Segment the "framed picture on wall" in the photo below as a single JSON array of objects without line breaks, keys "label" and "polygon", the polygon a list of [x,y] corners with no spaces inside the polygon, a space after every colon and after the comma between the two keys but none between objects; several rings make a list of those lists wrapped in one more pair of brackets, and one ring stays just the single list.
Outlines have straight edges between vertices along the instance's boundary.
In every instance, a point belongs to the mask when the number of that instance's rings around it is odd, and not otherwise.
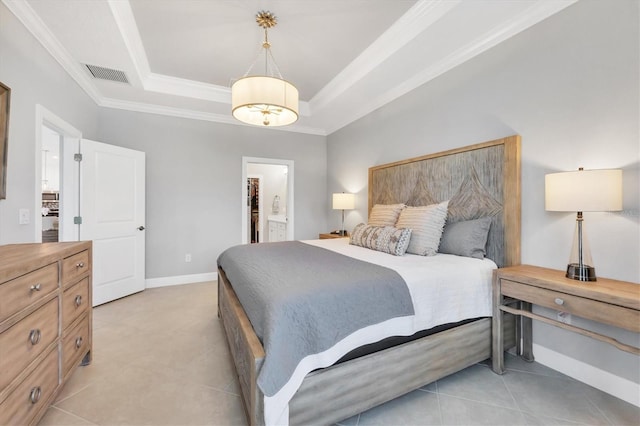
[{"label": "framed picture on wall", "polygon": [[6,199],[6,180],[8,140],[9,114],[10,106],[10,95],[11,89],[0,82],[0,199]]}]

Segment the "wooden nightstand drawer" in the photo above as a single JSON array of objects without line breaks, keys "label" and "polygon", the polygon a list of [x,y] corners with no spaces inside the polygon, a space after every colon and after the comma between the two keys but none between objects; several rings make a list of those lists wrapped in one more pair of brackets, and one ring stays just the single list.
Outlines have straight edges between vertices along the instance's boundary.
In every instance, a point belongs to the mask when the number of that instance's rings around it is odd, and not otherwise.
[{"label": "wooden nightstand drawer", "polygon": [[0,322],[53,292],[58,288],[58,267],[57,262],[49,265],[12,280],[0,285]]},{"label": "wooden nightstand drawer", "polygon": [[89,278],[87,277],[82,280],[71,287],[64,291],[62,302],[62,314],[63,330],[67,328],[71,323],[88,309],[90,301],[89,298]]},{"label": "wooden nightstand drawer", "polygon": [[[567,278],[564,271],[550,269],[528,265],[518,265],[495,270],[493,284],[492,363],[493,371],[499,374],[504,373],[504,362],[502,320],[503,312],[520,316],[520,325],[517,329],[517,339],[516,352],[528,361],[533,361],[532,319],[604,342],[629,353],[640,355],[640,348],[621,342],[610,336],[593,330],[557,320],[543,312],[533,312],[532,307],[535,305],[570,313],[583,318],[633,331],[640,332],[640,285],[629,282],[600,278],[595,282],[581,282]],[[514,305],[513,300],[520,302]]]},{"label": "wooden nightstand drawer", "polygon": [[630,309],[586,298],[546,289],[505,279],[501,279],[502,294],[510,297],[560,311],[567,312],[581,317],[627,329],[631,327],[632,331],[640,332],[640,311]]},{"label": "wooden nightstand drawer", "polygon": [[5,425],[25,425],[30,424],[36,415],[47,407],[51,398],[59,385],[58,368],[58,351],[55,347],[30,375],[28,375],[25,379],[14,391],[0,406],[0,424]]},{"label": "wooden nightstand drawer", "polygon": [[39,309],[8,329],[0,335],[0,390],[4,389],[15,377],[53,342],[58,338],[58,301],[56,297]]},{"label": "wooden nightstand drawer", "polygon": [[319,235],[319,239],[327,239],[344,238],[348,238],[350,237],[349,234],[345,235],[336,234],[328,233],[322,233],[320,234]]},{"label": "wooden nightstand drawer", "polygon": [[75,278],[83,275],[90,270],[90,263],[89,252],[86,250],[64,259],[62,263],[62,282],[63,286],[73,284]]}]

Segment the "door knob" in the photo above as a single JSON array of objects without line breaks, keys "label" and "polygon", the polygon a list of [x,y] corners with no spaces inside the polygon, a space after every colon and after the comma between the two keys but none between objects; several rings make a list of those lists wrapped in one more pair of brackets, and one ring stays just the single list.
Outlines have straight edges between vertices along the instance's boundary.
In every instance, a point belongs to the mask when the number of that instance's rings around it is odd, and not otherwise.
[{"label": "door knob", "polygon": [[146,228],[143,226],[139,226],[137,229],[140,231],[144,230]]}]

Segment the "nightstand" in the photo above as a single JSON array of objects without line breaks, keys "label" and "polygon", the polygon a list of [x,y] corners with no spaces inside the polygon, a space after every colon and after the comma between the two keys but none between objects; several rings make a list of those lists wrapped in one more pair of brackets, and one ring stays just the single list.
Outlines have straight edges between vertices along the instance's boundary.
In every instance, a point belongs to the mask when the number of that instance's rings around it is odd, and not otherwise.
[{"label": "nightstand", "polygon": [[[628,282],[613,280],[599,277],[596,282],[583,282],[567,278],[564,271],[550,269],[527,265],[521,265],[494,270],[493,290],[492,355],[493,371],[499,374],[504,372],[502,312],[507,312],[518,316],[520,325],[516,327],[517,352],[526,360],[533,361],[532,346],[532,319],[537,320],[611,344],[621,350],[640,355],[640,349],[620,342],[611,337],[565,323],[530,312],[533,304],[569,313],[584,318],[640,333],[640,285]],[[522,349],[518,346],[522,337]]]},{"label": "nightstand", "polygon": [[325,239],[344,238],[349,238],[349,234],[345,235],[344,236],[339,234],[325,233],[320,233],[319,235],[319,239]]}]

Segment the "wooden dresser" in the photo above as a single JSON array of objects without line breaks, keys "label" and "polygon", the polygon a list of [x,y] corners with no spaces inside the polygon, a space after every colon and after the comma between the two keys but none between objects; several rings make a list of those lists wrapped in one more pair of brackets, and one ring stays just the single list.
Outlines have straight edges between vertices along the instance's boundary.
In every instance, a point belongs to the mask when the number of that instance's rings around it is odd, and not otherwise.
[{"label": "wooden dresser", "polygon": [[92,247],[91,242],[70,242],[66,243],[23,244],[0,246],[0,424],[18,425],[35,424],[41,418],[77,365],[89,363],[92,343],[91,274]]}]

